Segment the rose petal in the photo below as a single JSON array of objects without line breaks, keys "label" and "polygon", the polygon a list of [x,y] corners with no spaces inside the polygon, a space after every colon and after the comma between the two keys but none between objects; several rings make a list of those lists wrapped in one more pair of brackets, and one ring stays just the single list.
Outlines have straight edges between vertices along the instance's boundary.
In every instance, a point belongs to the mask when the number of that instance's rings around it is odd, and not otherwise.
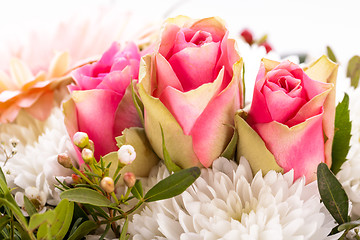
[{"label": "rose petal", "polygon": [[209,32],[212,36],[214,42],[218,42],[222,40],[224,37],[227,30],[225,27],[225,25],[222,20],[216,17],[210,17],[212,18],[207,18],[201,19],[192,24],[191,29],[193,29],[197,31],[202,31]]},{"label": "rose petal", "polygon": [[[101,83],[102,79],[103,78],[94,77],[90,77],[92,76],[92,72],[93,66],[91,65],[86,65],[82,67],[73,71],[72,74],[72,76],[74,80],[80,89],[78,90],[87,90],[94,89]],[[74,90],[72,89],[74,88],[69,88],[70,91]]]},{"label": "rose petal", "polygon": [[114,124],[113,133],[115,138],[116,137],[122,135],[122,131],[126,128],[135,127],[142,127],[142,125],[141,121],[139,117],[132,98],[131,86],[129,84],[116,110]]},{"label": "rose petal", "polygon": [[223,69],[219,74],[215,81],[211,83],[204,84],[199,87],[198,88],[184,93],[178,90],[171,87],[168,87],[164,90],[159,98],[160,100],[175,118],[183,130],[185,135],[189,135],[192,128],[194,124],[198,118],[202,113],[207,105],[209,104],[210,100],[220,92],[224,73]]},{"label": "rose petal", "polygon": [[265,81],[266,68],[265,67],[266,65],[262,62],[257,76],[254,89],[253,98],[247,121],[251,126],[255,123],[262,123],[271,122],[272,118],[270,113],[268,109],[267,103],[264,96],[261,91]]},{"label": "rose petal", "polygon": [[221,47],[220,56],[217,63],[216,67],[216,71],[219,71],[224,65],[225,67],[225,72],[223,84],[222,88],[224,89],[229,83],[231,80],[233,75],[233,71],[232,69],[235,62],[239,61],[240,57],[237,52],[235,48],[235,40],[231,39],[227,39],[229,33],[227,31],[224,38],[221,42]]},{"label": "rose petal", "polygon": [[239,92],[241,77],[241,72],[243,64],[241,60],[234,64],[234,75],[232,80],[228,86],[217,96],[211,100],[201,115],[200,115],[191,131],[191,135],[193,138],[193,147],[196,155],[203,166],[210,167],[212,163],[224,150],[232,137],[233,129],[229,125],[234,125],[234,115],[237,109],[239,109],[241,104],[240,94],[241,88]]},{"label": "rose petal", "polygon": [[322,82],[330,83],[334,86],[327,98],[324,104],[324,108],[323,127],[324,133],[327,137],[327,141],[325,143],[325,149],[326,163],[330,168],[331,164],[331,159],[332,145],[334,134],[335,109],[335,86],[337,75],[338,64],[334,63],[330,60],[324,55],[312,64],[309,68],[305,70],[305,73],[312,79]]},{"label": "rose petal", "polygon": [[174,24],[166,24],[162,33],[161,37],[161,41],[160,43],[158,52],[167,59],[168,59],[168,56],[174,45],[175,40],[177,36],[177,34],[180,29],[180,27]]},{"label": "rose petal", "polygon": [[[71,97],[70,99],[62,104],[63,112],[65,117],[64,118],[64,122],[68,133],[71,139],[73,137],[75,133],[79,131],[77,114],[76,107],[74,100]],[[73,144],[77,156],[77,160],[80,166],[81,166],[84,162],[81,156],[81,152],[80,152],[78,147]]]},{"label": "rose petal", "polygon": [[71,95],[76,105],[77,114],[79,127],[79,131],[86,132],[94,143],[95,147],[95,157],[98,159],[100,155],[104,156],[108,153],[117,149],[114,139],[113,129],[115,113],[122,96],[111,90],[93,89],[95,90],[81,91],[74,91]]},{"label": "rose petal", "polygon": [[161,55],[156,53],[154,62],[155,61],[154,65],[156,66],[156,72],[157,84],[156,89],[152,89],[153,91],[152,95],[158,98],[162,93],[166,87],[172,87],[181,91],[183,91],[183,88],[179,80],[168,61]]},{"label": "rose petal", "polygon": [[290,128],[284,125],[274,121],[269,123],[261,123],[255,125],[256,130],[264,141],[267,147],[274,156],[279,166],[283,168],[285,172],[287,172],[294,168],[294,180],[304,175],[306,178],[306,182],[308,183],[316,179],[316,171],[318,164],[325,161],[324,150],[324,141],[322,127],[322,118],[323,114],[318,115],[308,119],[302,123]]},{"label": "rose petal", "polygon": [[113,71],[108,74],[104,77],[102,81],[97,87],[97,89],[105,89],[112,90],[116,92],[122,96],[125,94],[126,89],[129,85],[132,78],[131,69],[128,65],[126,68],[121,71]]},{"label": "rose petal", "polygon": [[264,86],[263,89],[263,94],[266,100],[267,106],[272,119],[277,122],[284,123],[291,119],[306,102],[305,99],[303,99],[299,97],[291,97],[282,91],[276,91],[274,92],[271,90],[266,86]]},{"label": "rose petal", "polygon": [[110,48],[104,53],[99,61],[93,64],[92,63],[93,68],[90,76],[97,76],[101,73],[107,73],[109,72],[114,61],[114,58],[116,55],[120,50],[120,44],[116,42],[113,42]]},{"label": "rose petal", "polygon": [[184,134],[182,129],[176,120],[161,102],[159,99],[150,96],[151,91],[150,86],[149,88],[152,75],[151,67],[152,63],[150,54],[142,58],[141,63],[138,88],[140,96],[143,102],[145,110],[144,116],[145,128],[146,134],[152,147],[157,155],[163,158],[162,138],[160,128],[160,123],[163,129],[166,147],[173,162],[183,168],[194,166],[201,166],[201,165],[193,151],[192,140],[191,136],[188,136]]},{"label": "rose petal", "polygon": [[211,82],[216,78],[218,72],[215,72],[215,68],[219,52],[219,43],[208,43],[210,44],[205,44],[200,47],[191,48],[187,48],[171,56],[169,60],[170,65],[180,81],[184,91],[192,90],[206,83]]},{"label": "rose petal", "polygon": [[289,121],[285,123],[290,127],[305,121],[307,119],[313,116],[320,114],[323,110],[323,106],[326,99],[330,91],[332,90],[333,86],[332,84],[321,83],[323,85],[327,88],[325,91],[318,95],[313,98],[302,106],[293,118],[289,120]]}]

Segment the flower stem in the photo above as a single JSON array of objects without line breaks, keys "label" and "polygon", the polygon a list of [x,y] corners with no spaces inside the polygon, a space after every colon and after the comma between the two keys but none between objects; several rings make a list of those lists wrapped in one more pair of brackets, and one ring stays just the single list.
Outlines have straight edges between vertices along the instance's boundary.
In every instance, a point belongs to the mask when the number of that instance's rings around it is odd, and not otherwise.
[{"label": "flower stem", "polygon": [[85,181],[91,185],[93,185],[93,184],[86,176],[73,166],[72,167],[71,169],[77,174],[82,177]]}]

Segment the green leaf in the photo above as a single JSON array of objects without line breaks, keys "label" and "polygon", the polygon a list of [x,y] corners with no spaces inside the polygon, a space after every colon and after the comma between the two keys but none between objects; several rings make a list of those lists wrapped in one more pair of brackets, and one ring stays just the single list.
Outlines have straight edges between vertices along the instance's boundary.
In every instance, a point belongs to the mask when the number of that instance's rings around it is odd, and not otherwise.
[{"label": "green leaf", "polygon": [[350,77],[351,79],[351,86],[355,87],[353,88],[357,88],[357,87],[359,83],[360,73],[360,56],[354,56],[349,60],[347,70],[347,77]]},{"label": "green leaf", "polygon": [[133,83],[133,81],[131,81],[131,92],[133,101],[138,114],[143,126],[144,126],[144,106],[142,102],[135,91]]},{"label": "green leaf", "polygon": [[170,156],[167,150],[165,145],[165,141],[163,129],[160,123],[161,134],[162,138],[162,147],[163,151],[164,161],[166,167],[170,173],[172,172],[176,172],[181,170],[182,169],[178,166],[172,161]]},{"label": "green leaf", "polygon": [[75,188],[64,191],[60,195],[61,199],[68,199],[69,201],[73,201],[79,203],[88,204],[96,206],[105,207],[111,207],[112,202],[103,195],[96,191],[92,189],[86,188]]},{"label": "green leaf", "polygon": [[24,194],[24,205],[26,212],[29,214],[30,218],[33,214],[37,213],[36,207],[33,204]]},{"label": "green leaf", "polygon": [[135,198],[139,199],[140,201],[143,197],[143,192],[142,185],[140,180],[136,180],[135,185],[132,187],[131,192]]},{"label": "green leaf", "polygon": [[6,179],[1,167],[0,168],[0,177],[7,185]]},{"label": "green leaf", "polygon": [[121,233],[119,239],[120,240],[126,240],[127,238],[128,221],[128,219],[127,217],[122,228]]},{"label": "green leaf", "polygon": [[[0,206],[3,205],[4,205],[10,209],[12,213],[19,222],[23,228],[27,229],[27,223],[26,219],[22,213],[20,209],[13,198],[11,193],[9,197],[7,194],[4,194],[4,198],[0,198]],[[0,184],[2,181],[2,179],[0,179]]]},{"label": "green leaf", "polygon": [[9,216],[3,215],[5,216],[1,216],[0,219],[0,231],[10,222],[11,218]]},{"label": "green leaf", "polygon": [[193,168],[184,169],[177,172],[164,179],[159,182],[147,192],[144,198],[146,202],[151,202],[164,199],[170,198],[182,193],[199,177],[201,172],[198,167],[191,167]]},{"label": "green leaf", "polygon": [[335,129],[336,131],[334,137],[332,148],[332,164],[331,169],[336,175],[340,169],[342,164],[346,161],[346,157],[350,148],[349,143],[350,143],[351,133],[352,124],[350,120],[349,105],[349,97],[346,93],[343,99],[336,107],[335,124]]},{"label": "green leaf", "polygon": [[[40,213],[33,214],[30,218],[29,224],[29,228],[32,232],[33,231],[43,224],[48,225],[46,224],[51,224],[55,219],[55,213],[53,210],[49,210],[45,212],[40,214]],[[45,232],[41,232],[40,234],[41,236],[45,236],[46,235]],[[38,235],[39,236],[40,229],[39,228]]]},{"label": "green leaf", "polygon": [[350,230],[356,227],[360,226],[360,220],[356,220],[356,221],[347,222],[343,224],[339,225],[337,230],[340,232],[344,230]]},{"label": "green leaf", "polygon": [[60,240],[64,238],[70,227],[72,220],[74,209],[74,204],[73,202],[69,202],[67,199],[63,199],[57,206],[54,211],[55,211],[56,215],[55,221],[53,223],[51,227],[51,232],[53,237]]},{"label": "green leaf", "polygon": [[83,222],[75,231],[73,234],[72,233],[68,239],[69,240],[76,240],[81,239],[89,233],[94,230],[98,228],[98,225],[94,222],[90,220]]},{"label": "green leaf", "polygon": [[336,57],[332,50],[328,45],[327,47],[327,55],[329,59],[336,63],[337,61]]},{"label": "green leaf", "polygon": [[349,203],[348,198],[344,190],[339,182],[333,173],[329,169],[325,163],[321,163],[318,165],[317,172],[318,187],[320,194],[321,198],[325,206],[338,224],[342,224],[347,222],[349,218],[348,213]]},{"label": "green leaf", "polygon": [[235,155],[235,151],[237,147],[238,138],[238,134],[236,130],[234,130],[234,133],[232,138],[230,142],[229,143],[226,148],[221,155],[223,157],[229,159],[233,159],[234,155]]}]

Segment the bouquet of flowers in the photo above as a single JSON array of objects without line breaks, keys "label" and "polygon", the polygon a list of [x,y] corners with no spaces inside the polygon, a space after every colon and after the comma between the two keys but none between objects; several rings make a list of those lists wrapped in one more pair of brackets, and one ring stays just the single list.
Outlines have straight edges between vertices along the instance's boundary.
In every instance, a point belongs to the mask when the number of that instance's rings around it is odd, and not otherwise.
[{"label": "bouquet of flowers", "polygon": [[[266,38],[255,40],[248,30],[235,34],[228,31],[223,20],[217,17],[200,19],[178,16],[156,25],[126,41],[109,37],[103,42],[93,42],[90,50],[65,48],[66,52],[57,52],[51,62],[48,56],[41,59],[41,63],[30,61],[25,51],[10,60],[10,68],[4,68],[0,73],[0,239],[11,239],[321,239],[359,239],[358,231],[360,211],[359,158],[360,134],[359,107],[355,102],[360,93],[358,86],[360,67],[360,57],[356,56],[349,61],[346,75],[331,49],[317,60],[301,62],[297,55],[282,60],[272,49]],[[72,42],[63,31],[61,41]],[[84,30],[81,37],[91,37]]]}]

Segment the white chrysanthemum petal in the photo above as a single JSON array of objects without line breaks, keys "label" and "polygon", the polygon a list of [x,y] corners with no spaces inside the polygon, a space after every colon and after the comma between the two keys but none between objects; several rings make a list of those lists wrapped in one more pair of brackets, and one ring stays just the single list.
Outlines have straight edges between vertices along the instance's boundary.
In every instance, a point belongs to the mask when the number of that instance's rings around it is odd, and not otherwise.
[{"label": "white chrysanthemum petal", "polygon": [[[213,169],[202,169],[202,174],[193,185],[180,195],[175,198],[147,204],[140,214],[135,214],[129,225],[129,231],[135,239],[233,239],[236,235],[236,239],[324,239],[334,226],[331,219],[320,202],[319,195],[313,183],[305,186],[304,178],[293,183],[293,171],[282,175],[271,170],[264,178],[260,171],[252,178],[251,170],[246,160],[241,158],[239,165],[224,158],[218,158],[213,165]],[[149,186],[143,185],[147,189],[167,175],[164,170],[166,168],[162,165],[153,171],[149,180]]]},{"label": "white chrysanthemum petal", "polygon": [[[20,140],[19,146],[20,151],[12,158],[7,163],[5,169],[16,169],[16,173],[11,175],[5,174],[9,185],[17,185],[16,191],[23,191],[29,187],[33,187],[46,195],[47,202],[50,204],[55,204],[60,201],[59,194],[55,189],[54,185],[57,184],[55,177],[59,177],[63,178],[71,175],[72,171],[61,166],[57,161],[57,155],[65,152],[74,159],[75,153],[69,137],[64,126],[63,117],[62,113],[60,109],[55,108],[52,114],[42,127],[44,129],[42,134],[30,144],[25,145],[22,149],[20,146],[24,143]],[[13,128],[20,130],[18,131],[14,131],[15,138],[22,139],[26,137],[21,134],[27,134],[27,131],[22,131],[23,127],[20,125],[13,125]],[[12,133],[8,132],[9,136]]]}]

